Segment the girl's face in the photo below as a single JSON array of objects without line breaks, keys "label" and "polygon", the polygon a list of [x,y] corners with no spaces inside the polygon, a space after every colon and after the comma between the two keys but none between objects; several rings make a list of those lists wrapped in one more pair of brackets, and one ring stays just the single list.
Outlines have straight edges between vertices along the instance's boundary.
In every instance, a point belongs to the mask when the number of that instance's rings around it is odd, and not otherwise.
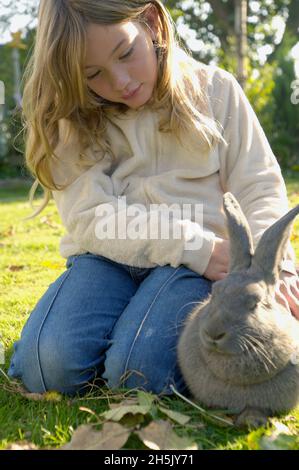
[{"label": "girl's face", "polygon": [[[152,42],[150,30],[146,31],[140,24],[131,22],[120,24],[107,25],[89,24],[87,31],[87,52],[85,60],[85,75],[89,88],[101,97],[112,102],[123,103],[135,110],[146,103],[151,97],[157,80],[158,66],[156,54]],[[127,96],[137,89],[133,96]]]}]

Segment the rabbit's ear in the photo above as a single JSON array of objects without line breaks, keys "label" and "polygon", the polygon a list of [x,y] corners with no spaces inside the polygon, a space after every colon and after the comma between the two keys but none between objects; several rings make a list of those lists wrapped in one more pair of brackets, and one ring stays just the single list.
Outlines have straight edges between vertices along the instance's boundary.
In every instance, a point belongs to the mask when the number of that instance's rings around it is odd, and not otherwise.
[{"label": "rabbit's ear", "polygon": [[251,232],[246,218],[239,204],[234,196],[229,191],[223,195],[223,205],[227,217],[229,237],[230,239],[230,263],[229,272],[238,271],[250,268],[253,252],[253,245]]},{"label": "rabbit's ear", "polygon": [[289,211],[264,232],[256,248],[252,263],[252,268],[258,268],[258,270],[263,272],[265,281],[270,284],[274,284],[278,281],[279,277],[280,264],[283,259],[284,254],[291,232],[293,219],[299,214],[299,205]]}]

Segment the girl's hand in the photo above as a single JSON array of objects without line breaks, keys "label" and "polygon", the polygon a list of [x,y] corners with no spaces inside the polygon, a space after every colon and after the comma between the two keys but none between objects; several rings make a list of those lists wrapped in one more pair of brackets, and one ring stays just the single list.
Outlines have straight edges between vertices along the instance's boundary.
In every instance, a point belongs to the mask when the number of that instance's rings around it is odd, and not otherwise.
[{"label": "girl's hand", "polygon": [[285,271],[280,272],[280,281],[277,283],[275,297],[277,302],[284,306],[291,314],[299,320],[299,280],[298,276]]},{"label": "girl's hand", "polygon": [[228,273],[229,263],[230,254],[229,241],[216,237],[214,246],[212,254],[208,265],[206,270],[203,275],[208,279],[212,281],[220,280],[226,277]]}]

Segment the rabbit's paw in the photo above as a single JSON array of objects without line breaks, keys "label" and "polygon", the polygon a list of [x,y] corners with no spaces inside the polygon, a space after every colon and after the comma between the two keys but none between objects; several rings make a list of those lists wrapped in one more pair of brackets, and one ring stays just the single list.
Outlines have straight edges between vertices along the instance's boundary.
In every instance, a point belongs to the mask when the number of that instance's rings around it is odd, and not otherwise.
[{"label": "rabbit's paw", "polygon": [[239,428],[246,428],[244,429],[251,428],[256,429],[260,427],[266,427],[268,420],[268,415],[265,410],[261,410],[257,408],[251,408],[247,407],[238,415],[234,422],[235,426]]}]

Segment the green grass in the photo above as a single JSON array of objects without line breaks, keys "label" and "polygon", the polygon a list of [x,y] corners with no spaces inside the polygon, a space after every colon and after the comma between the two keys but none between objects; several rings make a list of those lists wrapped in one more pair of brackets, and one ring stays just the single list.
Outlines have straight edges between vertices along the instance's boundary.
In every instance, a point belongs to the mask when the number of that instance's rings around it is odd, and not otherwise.
[{"label": "green grass", "polygon": [[[0,206],[1,210],[0,231],[0,286],[1,291],[0,304],[0,335],[5,348],[5,364],[2,371],[7,371],[12,351],[12,345],[19,337],[24,324],[33,308],[49,286],[65,269],[66,260],[59,255],[59,241],[64,232],[55,204],[52,200],[40,216],[31,221],[24,222],[20,219],[32,213],[28,201],[28,189],[18,187],[10,189],[0,189]],[[85,397],[59,397],[61,401],[33,400],[21,394],[16,382],[10,381],[0,372],[0,449],[4,449],[11,443],[25,440],[33,443],[41,448],[57,448],[69,441],[73,432],[82,423],[96,423],[97,418],[88,411],[78,409],[82,407],[88,408],[98,415],[109,408],[109,404],[120,402],[124,397],[124,390],[117,395],[104,388],[96,388]],[[176,424],[174,428],[178,435],[191,437],[202,449],[251,449],[260,448],[261,438],[272,432],[274,423],[257,431],[240,431],[233,427],[221,427],[205,419],[199,411],[176,396],[159,398],[159,403],[169,409],[189,415],[191,419],[187,425]],[[276,422],[284,423],[293,434],[299,434],[299,410],[292,410],[291,416],[282,417]],[[298,179],[289,177],[287,181],[289,199],[292,206],[299,202]],[[124,448],[131,449],[146,448],[135,435],[131,435]],[[292,241],[299,260],[299,220],[295,221]],[[299,440],[294,438],[287,448],[295,448],[299,450]],[[136,396],[136,391],[126,392],[126,396]],[[157,411],[149,419],[161,417]],[[39,205],[41,199],[37,199],[35,204]]]}]

